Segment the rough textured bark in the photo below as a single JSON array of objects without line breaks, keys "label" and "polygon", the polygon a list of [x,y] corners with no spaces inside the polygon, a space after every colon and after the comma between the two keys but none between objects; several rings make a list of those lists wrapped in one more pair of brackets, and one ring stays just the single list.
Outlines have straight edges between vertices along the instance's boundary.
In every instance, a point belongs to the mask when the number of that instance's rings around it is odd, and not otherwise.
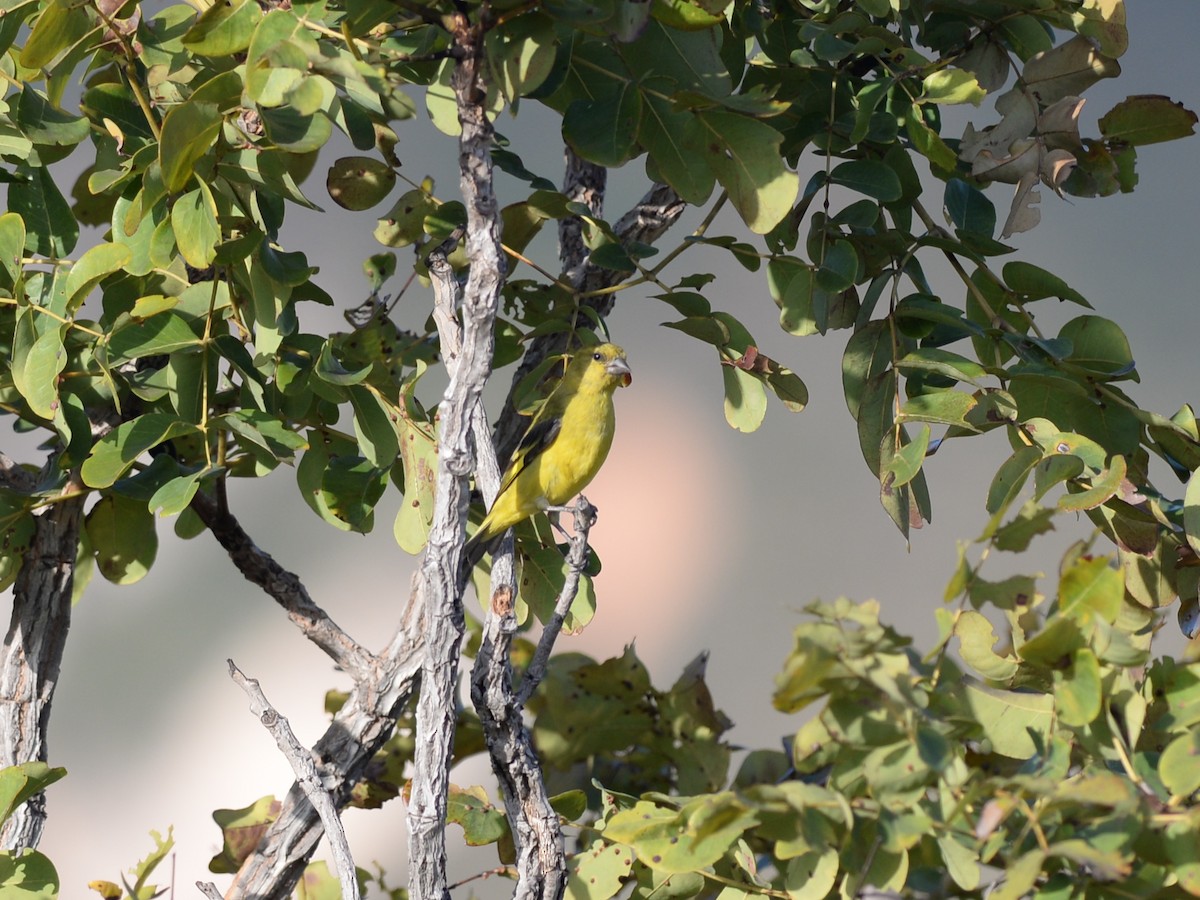
[{"label": "rough textured bark", "polygon": [[493,593],[471,679],[472,702],[478,712],[493,770],[499,784],[516,849],[518,882],[513,895],[516,900],[559,900],[565,892],[568,873],[564,843],[558,815],[552,808],[530,734],[523,721],[523,707],[544,674],[549,655],[576,593],[588,555],[588,535],[595,516],[595,509],[582,497],[575,515],[575,533],[568,556],[568,574],[551,622],[547,623],[518,694],[514,687],[510,660],[512,639],[517,627],[512,605],[513,589],[493,575]]},{"label": "rough textured bark", "polygon": [[[36,518],[34,536],[15,583],[12,614],[0,661],[0,766],[48,760],[46,737],[54,692],[58,679],[70,621],[72,592],[84,497],[76,496],[59,501]],[[37,847],[46,819],[45,798],[39,793],[22,806],[5,823],[0,833],[0,846],[7,850]]]},{"label": "rough textured bark", "polygon": [[[396,634],[369,678],[356,681],[349,697],[312,750],[322,773],[324,784],[331,794],[338,809],[344,808],[370,760],[390,737],[397,719],[415,688],[423,660],[422,613],[415,589],[403,610]],[[282,802],[280,813],[242,866],[225,895],[226,899],[287,900],[324,832],[319,817],[299,784],[294,783]]]},{"label": "rough textured bark", "polygon": [[439,459],[433,522],[419,574],[419,593],[426,617],[426,652],[417,711],[417,732],[408,815],[410,872],[409,889],[411,900],[443,900],[447,897],[445,828],[449,771],[456,714],[456,690],[463,625],[459,572],[468,501],[467,478],[472,468],[471,423],[491,365],[494,321],[506,268],[500,242],[499,207],[494,193],[491,151],[493,131],[484,109],[482,28],[461,23],[454,37],[461,51],[452,80],[462,132],[459,145],[460,190],[467,210],[466,248],[470,266],[462,304],[463,342],[440,408]]}]

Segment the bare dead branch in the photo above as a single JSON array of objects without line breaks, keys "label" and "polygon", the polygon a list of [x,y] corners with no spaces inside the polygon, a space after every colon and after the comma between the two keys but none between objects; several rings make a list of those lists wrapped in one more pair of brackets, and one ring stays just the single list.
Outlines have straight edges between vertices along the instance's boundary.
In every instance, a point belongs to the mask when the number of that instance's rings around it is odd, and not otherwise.
[{"label": "bare dead branch", "polygon": [[196,886],[208,900],[222,900],[221,895],[215,884],[208,882],[197,881]]},{"label": "bare dead branch", "polygon": [[377,667],[377,661],[371,653],[342,630],[311,597],[299,577],[283,567],[268,553],[259,548],[232,514],[203,493],[197,493],[191,502],[191,507],[226,551],[231,561],[247,580],[259,587],[279,604],[310,641],[320,648],[356,681],[370,677]]},{"label": "bare dead branch", "polygon": [[456,714],[455,693],[463,625],[459,570],[469,495],[465,483],[475,461],[471,445],[471,423],[491,366],[494,321],[506,267],[500,243],[499,207],[494,193],[491,148],[493,132],[484,108],[482,29],[463,27],[456,30],[454,41],[466,51],[455,67],[452,81],[462,132],[459,144],[460,189],[467,211],[466,247],[470,266],[462,304],[463,340],[449,384],[439,408],[441,425],[433,522],[418,578],[418,594],[426,616],[426,652],[417,711],[417,733],[409,808],[410,896],[415,900],[442,900],[449,897],[446,876],[445,826],[449,771]]},{"label": "bare dead branch", "polygon": [[[69,626],[76,559],[85,495],[79,494],[57,502],[35,519],[35,532],[15,581],[10,624],[0,656],[0,766],[10,766],[33,761],[47,761],[47,735],[54,692],[58,679]],[[15,811],[0,830],[0,847],[9,851],[37,847],[46,819],[45,795],[37,794]]]},{"label": "bare dead branch", "polygon": [[342,897],[348,900],[357,900],[360,896],[354,863],[341,821],[331,795],[325,788],[311,753],[302,746],[291,729],[288,720],[269,703],[257,679],[247,678],[231,659],[227,661],[230,677],[250,697],[251,711],[271,734],[280,750],[291,766],[304,793],[319,815],[332,853],[342,892]]},{"label": "bare dead branch", "polygon": [[[332,794],[336,808],[343,808],[372,758],[391,735],[396,720],[415,689],[423,657],[423,617],[414,591],[403,612],[395,635],[371,678],[356,682],[349,697],[311,751],[325,777],[325,788]],[[255,900],[287,900],[324,832],[319,817],[300,786],[294,783],[282,803],[279,815],[263,836],[257,848],[243,863],[225,898],[248,898]]]}]

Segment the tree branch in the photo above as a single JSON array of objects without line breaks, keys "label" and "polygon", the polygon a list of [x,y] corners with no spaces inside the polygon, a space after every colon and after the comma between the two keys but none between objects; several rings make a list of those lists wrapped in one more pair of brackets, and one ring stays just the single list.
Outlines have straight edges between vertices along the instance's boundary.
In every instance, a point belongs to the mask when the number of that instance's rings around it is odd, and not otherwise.
[{"label": "tree branch", "polygon": [[357,681],[369,678],[379,663],[372,654],[342,630],[312,598],[297,575],[285,569],[268,553],[260,549],[230,512],[202,493],[197,493],[191,502],[191,507],[226,551],[231,561],[247,580],[258,586],[284,608],[292,622],[298,626],[306,637],[333,659],[338,666]]},{"label": "tree branch", "polygon": [[581,495],[574,511],[574,532],[566,559],[568,568],[563,588],[557,601],[551,621],[546,623],[533,656],[526,670],[516,702],[521,709],[528,701],[545,675],[550,655],[571,606],[578,592],[579,583],[588,562],[589,552],[588,540],[591,527],[596,523],[597,509]]},{"label": "tree branch", "polygon": [[[602,218],[608,169],[580,158],[568,144],[565,148],[565,166],[563,194],[573,201],[585,204],[593,217]],[[558,220],[560,258],[566,282],[577,285],[583,283],[589,252],[582,238],[582,222],[579,217],[574,216]]]},{"label": "tree branch", "polygon": [[[0,767],[38,760],[47,761],[47,734],[54,691],[57,684],[70,621],[75,566],[85,494],[77,494],[52,505],[35,519],[35,531],[15,582],[11,620],[0,658]],[[37,847],[46,819],[45,796],[39,793],[15,811],[0,830],[0,847],[9,851]],[[18,469],[6,456],[1,467],[19,483]]]},{"label": "tree branch", "polygon": [[578,589],[579,581],[588,558],[588,535],[595,518],[595,508],[582,496],[575,511],[575,531],[568,556],[568,573],[551,622],[546,624],[519,694],[514,691],[510,659],[512,639],[517,624],[513,613],[513,587],[493,579],[493,593],[471,679],[471,699],[479,715],[494,773],[498,779],[517,854],[518,883],[514,893],[515,900],[557,900],[564,894],[568,874],[562,834],[557,813],[553,811],[530,735],[522,717],[524,704],[544,675],[551,650]]},{"label": "tree branch", "polygon": [[320,817],[334,860],[342,891],[344,900],[357,900],[360,896],[355,868],[343,827],[331,795],[325,788],[312,755],[296,738],[287,720],[270,704],[256,679],[247,678],[231,659],[227,661],[230,676],[250,698],[252,712],[275,739],[277,745],[291,766],[305,795]]},{"label": "tree branch", "polygon": [[[369,678],[356,681],[349,697],[312,749],[336,808],[343,809],[371,759],[392,734],[396,720],[415,688],[423,659],[423,614],[415,588],[402,612],[395,635]],[[300,785],[294,783],[282,803],[279,816],[269,827],[254,851],[246,858],[226,895],[227,900],[246,898],[257,900],[287,900],[324,832],[319,817]]]},{"label": "tree branch", "polygon": [[455,693],[463,625],[459,570],[469,496],[466,481],[472,467],[471,422],[491,366],[494,322],[506,267],[500,241],[499,207],[494,192],[491,147],[494,134],[484,108],[482,28],[459,23],[454,41],[465,50],[451,77],[462,131],[459,144],[460,189],[467,211],[466,248],[470,266],[463,298],[463,339],[440,410],[438,469],[433,520],[418,579],[418,592],[426,617],[426,653],[416,723],[417,735],[408,815],[410,871],[409,889],[412,900],[442,900],[449,897],[446,876],[445,828],[449,771],[456,715]]}]

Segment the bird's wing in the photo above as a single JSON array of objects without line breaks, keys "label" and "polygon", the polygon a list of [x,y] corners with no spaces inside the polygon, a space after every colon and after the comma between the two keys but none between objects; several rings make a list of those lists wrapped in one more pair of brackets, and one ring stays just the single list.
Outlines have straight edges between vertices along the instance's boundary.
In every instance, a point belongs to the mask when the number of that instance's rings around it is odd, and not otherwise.
[{"label": "bird's wing", "polygon": [[529,464],[554,443],[562,429],[562,415],[548,415],[536,419],[525,432],[502,479],[499,492],[503,492]]}]

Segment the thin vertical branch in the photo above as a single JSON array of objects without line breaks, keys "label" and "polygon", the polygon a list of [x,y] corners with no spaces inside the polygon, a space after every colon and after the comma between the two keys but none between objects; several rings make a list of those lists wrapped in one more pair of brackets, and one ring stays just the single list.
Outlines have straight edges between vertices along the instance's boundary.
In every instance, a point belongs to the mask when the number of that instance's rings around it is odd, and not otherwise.
[{"label": "thin vertical branch", "polygon": [[470,267],[463,297],[463,340],[457,363],[439,409],[441,426],[434,512],[428,543],[418,575],[418,594],[426,615],[426,652],[417,711],[417,734],[408,814],[410,870],[409,891],[413,900],[443,900],[447,897],[445,830],[449,771],[455,722],[458,662],[464,626],[459,583],[459,569],[469,495],[466,482],[472,466],[471,422],[490,369],[493,344],[493,327],[505,270],[500,240],[499,207],[494,193],[491,151],[493,131],[484,108],[486,93],[483,81],[483,25],[470,25],[463,18],[458,21],[453,39],[461,52],[452,79],[462,132],[459,144],[460,188],[467,212],[466,246]]}]

